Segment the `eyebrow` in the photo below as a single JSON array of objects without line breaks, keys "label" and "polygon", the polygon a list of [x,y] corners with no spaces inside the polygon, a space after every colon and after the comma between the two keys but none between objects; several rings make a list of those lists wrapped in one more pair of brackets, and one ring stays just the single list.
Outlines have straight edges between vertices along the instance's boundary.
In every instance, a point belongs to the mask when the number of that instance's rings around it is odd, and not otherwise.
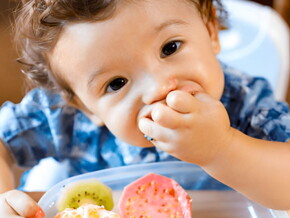
[{"label": "eyebrow", "polygon": [[162,23],[154,28],[155,31],[158,32],[170,26],[175,25],[184,25],[188,24],[188,23],[182,20],[176,19],[171,19],[169,20],[168,20]]},{"label": "eyebrow", "polygon": [[106,72],[99,70],[97,70],[89,74],[90,75],[87,82],[87,85],[89,88],[92,87],[95,80],[96,76],[98,76]]}]

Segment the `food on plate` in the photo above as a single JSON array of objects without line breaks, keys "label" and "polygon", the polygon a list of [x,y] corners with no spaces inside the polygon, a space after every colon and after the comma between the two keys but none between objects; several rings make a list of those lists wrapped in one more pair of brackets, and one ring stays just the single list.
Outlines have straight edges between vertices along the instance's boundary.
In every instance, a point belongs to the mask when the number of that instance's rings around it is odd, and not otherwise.
[{"label": "food on plate", "polygon": [[122,193],[121,197],[119,201],[119,213],[122,218],[140,217],[163,218],[192,218],[192,201],[190,197],[184,189],[175,181],[167,177],[152,173],[150,173],[142,177],[128,185],[124,189]]},{"label": "food on plate", "polygon": [[111,211],[113,208],[113,201],[112,192],[110,188],[96,179],[84,180],[72,183],[64,187],[57,203],[57,207],[60,211],[54,218],[139,218],[191,218],[192,214],[192,200],[185,190],[173,179],[153,173],[149,173],[127,185],[122,192],[119,202],[118,209],[119,215],[116,213]]},{"label": "food on plate", "polygon": [[111,211],[106,210],[103,206],[100,206],[92,204],[84,204],[82,205],[76,209],[68,208],[58,213],[55,217],[56,218],[119,218],[121,217],[117,214]]},{"label": "food on plate", "polygon": [[107,210],[112,210],[114,206],[113,198],[112,194],[112,190],[107,186],[96,179],[85,179],[87,180],[82,180],[75,182],[69,184],[62,189],[56,206],[59,211],[61,211],[67,208],[76,209],[84,204],[92,204],[102,206]]}]

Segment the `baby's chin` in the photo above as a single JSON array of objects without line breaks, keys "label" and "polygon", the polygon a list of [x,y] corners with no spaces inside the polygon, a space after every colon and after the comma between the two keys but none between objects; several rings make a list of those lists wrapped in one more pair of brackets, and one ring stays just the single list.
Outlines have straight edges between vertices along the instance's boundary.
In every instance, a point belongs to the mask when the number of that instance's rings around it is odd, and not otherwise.
[{"label": "baby's chin", "polygon": [[151,142],[145,139],[146,140],[142,140],[142,142],[138,143],[128,143],[130,144],[137,147],[147,148],[154,147],[154,144]]},{"label": "baby's chin", "polygon": [[133,138],[131,134],[131,138],[130,135],[126,137],[120,137],[116,136],[118,140],[119,140],[124,143],[134,146],[143,148],[147,148],[154,147],[154,143],[153,145],[152,141],[148,141],[144,136],[144,135],[139,136],[141,137],[137,137]]},{"label": "baby's chin", "polygon": [[137,147],[146,148],[154,147],[154,144],[150,141],[149,141],[144,137],[145,138],[141,138],[143,139],[138,141],[132,141],[131,143],[127,143],[130,144]]},{"label": "baby's chin", "polygon": [[147,148],[154,147],[154,144],[152,142],[146,141],[144,145],[143,143],[142,146],[140,146],[136,145],[139,147]]}]

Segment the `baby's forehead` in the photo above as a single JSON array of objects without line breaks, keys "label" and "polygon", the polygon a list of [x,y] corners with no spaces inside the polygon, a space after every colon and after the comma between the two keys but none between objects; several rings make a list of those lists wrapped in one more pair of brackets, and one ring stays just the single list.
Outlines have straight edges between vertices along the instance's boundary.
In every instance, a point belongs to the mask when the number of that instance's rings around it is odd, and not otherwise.
[{"label": "baby's forehead", "polygon": [[[195,22],[198,23],[202,23],[200,15],[193,3],[189,0],[133,0],[122,0],[123,4],[119,4],[115,9],[112,15],[105,19],[95,20],[87,20],[67,23],[63,28],[60,36],[64,36],[66,37],[65,41],[70,40],[72,44],[77,37],[79,42],[85,45],[89,45],[91,43],[97,38],[103,39],[105,37],[112,39],[113,41],[117,41],[123,37],[133,35],[148,36],[151,34],[153,37],[160,32],[168,27],[175,26],[175,27],[184,25]],[[62,41],[61,37],[57,41]]]},{"label": "baby's forehead", "polygon": [[183,32],[183,27],[191,25],[199,27],[203,25],[199,15],[197,15],[198,11],[189,0],[143,0],[133,1],[123,0],[124,4],[117,7],[112,15],[105,19],[90,21],[72,22],[65,25],[55,45],[54,51],[58,50],[60,52],[54,53],[59,56],[63,56],[64,51],[72,51],[75,43],[81,44],[81,45],[76,52],[81,56],[82,52],[85,54],[93,49],[91,48],[91,44],[95,45],[98,51],[113,50],[112,44],[116,46],[118,50],[126,51],[127,47],[124,43],[137,45],[146,43],[149,44],[154,41],[158,33],[172,27],[173,28],[178,28]]},{"label": "baby's forehead", "polygon": [[[121,0],[115,5],[114,10],[111,10],[109,16],[102,16],[102,12],[100,10],[92,19],[84,20],[83,23],[88,22],[100,22],[107,23],[111,20],[118,20],[122,17],[126,16],[134,18],[137,12],[140,16],[146,14],[150,15],[152,18],[152,13],[155,18],[158,17],[160,20],[164,18],[164,14],[170,15],[174,15],[174,12],[180,11],[182,7],[188,10],[193,14],[197,13],[200,14],[198,5],[197,0]],[[182,17],[186,16],[185,13],[178,15]],[[139,20],[131,20],[132,24],[133,23]],[[138,24],[142,25],[142,21]],[[147,17],[148,20],[151,17]],[[110,7],[107,8],[110,9]]]}]

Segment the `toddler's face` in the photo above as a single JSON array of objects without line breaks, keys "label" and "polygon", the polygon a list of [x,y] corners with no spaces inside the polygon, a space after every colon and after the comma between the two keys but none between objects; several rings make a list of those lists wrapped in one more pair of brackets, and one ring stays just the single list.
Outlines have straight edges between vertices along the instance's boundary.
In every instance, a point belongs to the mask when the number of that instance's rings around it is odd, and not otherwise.
[{"label": "toddler's face", "polygon": [[219,51],[219,44],[215,25],[211,23],[205,25],[194,5],[187,0],[147,0],[145,1],[123,1],[111,18],[104,21],[88,23],[75,23],[67,25],[64,29],[54,49],[49,57],[53,71],[61,76],[70,86],[78,98],[80,107],[94,120],[100,120],[119,138],[131,144],[144,147],[153,146],[143,136],[138,127],[138,120],[145,116],[150,117],[150,111],[155,104],[163,103],[168,93],[173,90],[182,90],[193,93],[204,92],[219,100],[223,92],[224,80],[223,73],[215,56]]}]

